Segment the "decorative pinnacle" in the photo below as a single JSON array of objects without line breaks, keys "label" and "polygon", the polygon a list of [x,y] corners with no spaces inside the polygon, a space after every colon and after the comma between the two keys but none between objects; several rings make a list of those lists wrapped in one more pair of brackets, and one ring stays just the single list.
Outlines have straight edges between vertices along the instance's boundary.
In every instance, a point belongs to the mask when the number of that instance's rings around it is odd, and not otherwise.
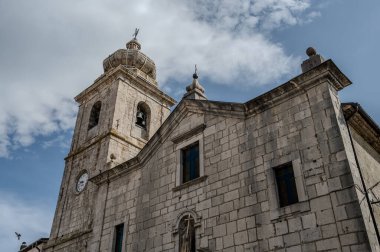
[{"label": "decorative pinnacle", "polygon": [[186,91],[187,91],[184,96],[184,99],[203,100],[205,100],[207,99],[205,95],[204,94],[204,89],[200,83],[198,82],[197,65],[195,65],[195,71],[194,71],[192,83],[186,87]]},{"label": "decorative pinnacle", "polygon": [[137,37],[137,36],[139,32],[139,28],[135,28],[135,32],[134,32],[133,36],[136,41]]},{"label": "decorative pinnacle", "polygon": [[311,57],[317,54],[315,49],[313,47],[309,47],[308,49],[307,47],[306,54],[310,57]]},{"label": "decorative pinnacle", "polygon": [[308,59],[304,60],[302,64],[301,65],[302,72],[304,73],[317,66],[321,64],[325,61],[323,57],[319,54],[317,54],[316,50],[312,47],[310,47],[306,49],[306,53],[309,57]]},{"label": "decorative pinnacle", "polygon": [[195,71],[193,75],[193,79],[198,79],[197,70],[197,66],[195,63]]},{"label": "decorative pinnacle", "polygon": [[139,32],[139,28],[135,28],[135,32],[133,34],[133,39],[129,41],[126,45],[127,49],[138,50],[142,49],[141,48],[141,44],[138,42],[137,37],[137,36]]}]

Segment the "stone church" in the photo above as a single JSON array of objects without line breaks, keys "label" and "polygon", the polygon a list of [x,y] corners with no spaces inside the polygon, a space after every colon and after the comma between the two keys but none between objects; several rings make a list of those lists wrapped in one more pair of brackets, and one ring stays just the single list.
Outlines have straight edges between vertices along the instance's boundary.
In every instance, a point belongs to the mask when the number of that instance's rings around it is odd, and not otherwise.
[{"label": "stone church", "polygon": [[272,90],[244,103],[234,103],[208,100],[196,72],[191,84],[187,86],[182,99],[171,112],[176,101],[158,88],[154,61],[141,52],[141,44],[134,38],[126,44],[126,49],[119,49],[103,61],[104,73],[74,99],[80,104],[71,147],[67,157],[50,238],[44,248],[47,252],[108,251],[114,252],[171,251],[177,252],[218,251],[238,252],[249,251],[380,251],[378,224],[380,220],[379,197],[380,165],[380,129],[358,103],[340,103],[338,92],[352,83],[331,60],[325,60],[312,47],[307,50],[308,59],[302,63],[302,73]]}]

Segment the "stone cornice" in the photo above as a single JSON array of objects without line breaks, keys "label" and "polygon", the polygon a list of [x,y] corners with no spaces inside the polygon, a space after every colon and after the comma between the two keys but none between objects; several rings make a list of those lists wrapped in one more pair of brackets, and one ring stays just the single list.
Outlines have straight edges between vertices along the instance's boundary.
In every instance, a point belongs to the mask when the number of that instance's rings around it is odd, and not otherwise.
[{"label": "stone cornice", "polygon": [[110,131],[98,136],[92,141],[88,141],[85,145],[70,152],[65,158],[65,160],[69,159],[69,158],[78,154],[82,152],[92,146],[98,143],[103,139],[110,136],[113,137],[117,138],[137,148],[142,149],[146,143],[145,140],[140,139],[136,138],[133,138],[136,142],[133,141],[132,138],[119,134],[117,130],[113,129],[110,130]]},{"label": "stone cornice", "polygon": [[85,229],[87,230],[79,231],[74,231],[70,233],[64,235],[54,239],[50,239],[47,244],[43,246],[44,251],[45,250],[48,248],[52,247],[57,246],[66,242],[77,238],[84,235],[92,232],[92,229]]},{"label": "stone cornice", "polygon": [[358,103],[343,103],[342,108],[344,115],[349,125],[370,145],[380,154],[380,129],[379,127]]},{"label": "stone cornice", "polygon": [[355,114],[351,119],[349,123],[349,125],[353,127],[358,134],[363,137],[364,140],[370,145],[380,154],[380,137],[379,132],[375,131],[366,121],[360,114]]},{"label": "stone cornice", "polygon": [[192,102],[190,102],[186,104],[189,111],[196,113],[203,112],[201,113],[207,112],[207,114],[212,114],[220,116],[240,118],[244,118],[245,116],[246,107],[243,103],[223,102],[219,101],[199,100],[188,100]]},{"label": "stone cornice", "polygon": [[115,72],[116,69],[113,69],[115,70],[103,74],[96,79],[93,84],[92,84],[87,88],[77,95],[74,99],[77,103],[82,104],[83,101],[88,97],[92,95],[98,91],[101,85],[109,85],[112,81],[116,79],[115,76],[112,75],[114,71]]},{"label": "stone cornice", "polygon": [[103,184],[101,183],[109,182],[115,179],[121,175],[121,174],[125,174],[130,172],[140,167],[140,162],[137,156],[123,163],[105,171],[101,172],[101,173],[90,178],[89,180],[94,183],[98,185]]},{"label": "stone cornice", "polygon": [[306,90],[314,86],[327,81],[338,91],[351,84],[351,82],[337,67],[332,60],[327,60],[318,66],[308,71],[269,91],[245,103],[247,110],[247,114],[256,113],[265,110],[287,99],[291,96],[297,94],[301,90]]},{"label": "stone cornice", "polygon": [[332,82],[332,84],[337,91],[341,90],[346,87],[350,85],[352,83],[344,73],[340,71],[340,70],[330,58],[319,65],[315,67],[304,73],[303,73],[292,79],[293,80],[301,82],[305,82],[308,80],[315,78],[320,78],[320,74],[327,71],[328,72],[330,76],[328,77]]},{"label": "stone cornice", "polygon": [[157,87],[157,85],[148,84],[146,79],[139,74],[139,70],[137,69],[133,69],[120,66],[119,65],[120,70],[123,74],[119,76],[119,79],[123,80],[128,79],[132,85],[133,84],[134,84],[146,92],[153,94],[157,96],[164,101],[169,105],[169,107],[173,106],[177,101],[173,99],[173,98],[166,94]]},{"label": "stone cornice", "polygon": [[126,80],[133,80],[131,83],[136,85],[141,88],[145,91],[153,94],[157,96],[164,101],[169,105],[169,107],[173,106],[176,102],[175,100],[166,94],[156,87],[158,85],[155,83],[149,83],[150,78],[144,78],[138,69],[132,68],[128,68],[124,66],[119,66],[103,74],[97,79],[94,82],[91,86],[87,88],[75,97],[75,101],[80,104],[88,97],[96,93],[103,84],[106,83],[108,84],[115,80],[119,79],[124,81]]}]

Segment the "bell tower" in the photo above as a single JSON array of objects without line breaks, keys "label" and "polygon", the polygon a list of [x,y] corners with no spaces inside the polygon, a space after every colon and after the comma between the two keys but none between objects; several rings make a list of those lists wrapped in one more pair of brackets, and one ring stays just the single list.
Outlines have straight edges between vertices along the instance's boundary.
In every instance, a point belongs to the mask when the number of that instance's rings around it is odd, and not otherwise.
[{"label": "bell tower", "polygon": [[[108,140],[103,153],[99,153],[100,159],[97,163],[97,169],[102,171],[104,165],[112,160],[115,163],[121,163],[133,157],[140,151],[147,141],[161,125],[170,112],[170,107],[174,105],[175,101],[158,89],[156,78],[156,70],[155,63],[140,50],[142,45],[134,38],[126,44],[126,49],[120,49],[107,57],[103,62],[104,74],[97,79],[93,84],[78,95],[75,99],[80,105],[70,156],[105,138]],[[92,111],[99,107],[98,123],[92,126],[93,118]]]},{"label": "bell tower", "polygon": [[61,243],[70,243],[70,236],[85,240],[91,229],[93,221],[94,201],[98,189],[88,179],[116,165],[133,158],[145,145],[149,139],[153,135],[170,113],[170,107],[175,104],[175,100],[161,91],[158,87],[156,79],[156,70],[155,63],[141,51],[141,45],[136,38],[136,32],[134,38],[126,44],[126,48],[117,50],[106,58],[103,62],[104,73],[91,85],[74,98],[79,105],[79,109],[70,151],[65,159],[66,163],[49,242],[46,247],[47,251]]}]

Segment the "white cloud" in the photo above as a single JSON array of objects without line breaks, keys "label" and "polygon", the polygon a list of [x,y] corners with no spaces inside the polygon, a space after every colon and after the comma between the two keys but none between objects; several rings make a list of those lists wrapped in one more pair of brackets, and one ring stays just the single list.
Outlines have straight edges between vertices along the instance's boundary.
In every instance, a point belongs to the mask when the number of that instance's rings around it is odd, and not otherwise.
[{"label": "white cloud", "polygon": [[[27,202],[18,198],[17,196],[6,193],[0,191],[0,251],[18,251],[22,242],[24,241],[29,244],[42,237],[48,237],[49,235],[52,219],[52,209],[42,203],[31,202]],[[22,237],[18,242],[15,232],[21,233]]]},{"label": "white cloud", "polygon": [[[126,1],[117,0],[103,1],[84,0],[80,1],[48,1],[38,0],[32,1],[20,0],[8,1],[0,0],[0,44],[2,48],[0,52],[0,157],[12,156],[12,150],[30,145],[40,135],[46,136],[72,128],[75,120],[76,106],[72,101],[73,97],[90,84],[102,73],[102,60],[117,49],[123,47],[126,41],[130,39],[135,27],[140,27],[139,39],[142,44],[142,50],[156,62],[159,81],[161,86],[177,94],[190,81],[189,76],[196,62],[199,66],[200,74],[213,82],[223,85],[236,85],[255,86],[273,82],[286,75],[292,74],[298,68],[299,58],[286,54],[281,45],[270,40],[269,32],[280,27],[298,24],[305,18],[309,20],[318,15],[308,12],[311,4],[308,0],[206,0],[186,1],[154,0]],[[168,79],[183,82],[183,87],[168,87]]]},{"label": "white cloud", "polygon": [[58,146],[64,149],[69,149],[70,145],[70,139],[69,139],[64,135],[59,135],[56,137],[43,142],[42,147],[45,149],[49,148],[53,146]]},{"label": "white cloud", "polygon": [[263,29],[270,30],[277,28],[283,25],[295,25],[301,20],[305,14],[305,12],[311,5],[309,0],[227,0],[197,0],[193,1],[190,1],[191,7],[197,17],[205,22],[210,23],[222,30],[244,31],[245,33],[249,33],[250,31]]}]

